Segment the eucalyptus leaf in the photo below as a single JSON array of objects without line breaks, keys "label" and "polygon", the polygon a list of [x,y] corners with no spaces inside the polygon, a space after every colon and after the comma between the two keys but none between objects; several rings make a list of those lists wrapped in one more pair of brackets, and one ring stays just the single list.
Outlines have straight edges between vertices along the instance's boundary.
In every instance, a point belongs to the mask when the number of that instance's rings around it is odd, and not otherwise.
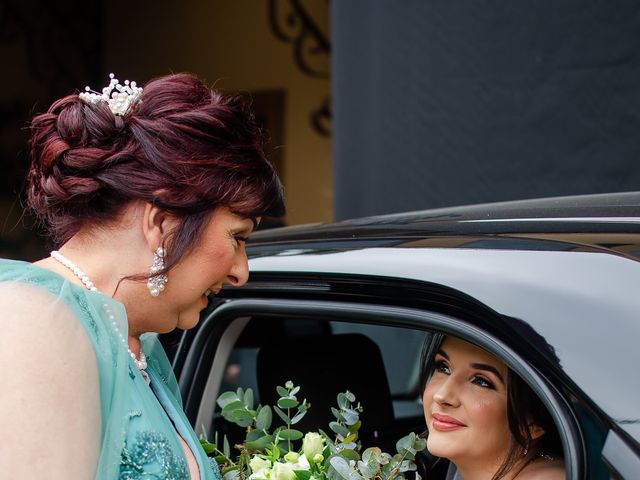
[{"label": "eucalyptus leaf", "polygon": [[342,436],[343,437],[349,436],[349,432],[347,428],[340,424],[336,422],[330,422],[329,426],[333,432],[334,431],[337,434]]},{"label": "eucalyptus leaf", "polygon": [[402,472],[411,471],[416,470],[416,465],[412,462],[408,460],[403,460],[399,466],[399,471]]},{"label": "eucalyptus leaf", "polygon": [[298,400],[297,400],[293,398],[280,398],[277,402],[278,407],[285,409],[295,408],[299,404]]},{"label": "eucalyptus leaf", "polygon": [[348,400],[347,396],[343,393],[339,393],[337,396],[337,402],[340,409],[344,409],[348,408]]},{"label": "eucalyptus leaf", "polygon": [[413,443],[415,439],[415,433],[412,433],[398,440],[396,444],[396,448],[399,454],[403,454],[408,453],[415,454],[416,452],[413,447]]},{"label": "eucalyptus leaf", "polygon": [[331,410],[334,416],[337,420],[343,420],[342,416],[339,410],[334,407],[331,407]]},{"label": "eucalyptus leaf", "polygon": [[277,415],[287,424],[291,423],[289,418],[282,410],[275,406],[273,408]]},{"label": "eucalyptus leaf", "polygon": [[279,432],[279,437],[286,440],[298,440],[302,438],[304,434],[300,431],[293,429],[284,429]]},{"label": "eucalyptus leaf", "polygon": [[380,467],[381,466],[374,460],[369,462],[362,461],[358,461],[358,468],[363,477],[367,479],[370,479],[376,476]]},{"label": "eucalyptus leaf", "polygon": [[357,446],[355,442],[344,442],[343,444],[343,448],[345,448],[347,450],[354,450]]},{"label": "eucalyptus leaf", "polygon": [[304,410],[294,416],[291,420],[291,424],[295,424],[297,423],[306,415],[307,411],[305,410]]},{"label": "eucalyptus leaf", "polygon": [[233,469],[228,471],[222,476],[223,480],[240,480],[241,478],[240,473],[238,469]]},{"label": "eucalyptus leaf", "polygon": [[300,388],[298,385],[291,390],[290,395],[293,396],[297,394],[300,390]]},{"label": "eucalyptus leaf", "polygon": [[347,425],[354,425],[359,419],[359,415],[355,410],[349,409],[343,409],[342,413],[344,420]]},{"label": "eucalyptus leaf", "polygon": [[243,419],[247,419],[252,421],[256,416],[256,412],[254,410],[240,409],[235,412],[235,414],[236,418]]},{"label": "eucalyptus leaf", "polygon": [[235,392],[225,392],[218,397],[217,402],[221,409],[223,409],[229,404],[235,401],[239,400]]},{"label": "eucalyptus leaf", "polygon": [[236,394],[239,399],[243,399],[244,397],[244,392],[243,388],[239,387],[236,392]]},{"label": "eucalyptus leaf", "polygon": [[339,455],[349,460],[353,460],[356,461],[360,459],[359,455],[355,450],[348,448],[345,449],[341,451],[340,451]]},{"label": "eucalyptus leaf", "polygon": [[274,441],[274,437],[270,435],[265,435],[255,440],[246,442],[246,446],[250,449],[255,450],[263,450]]},{"label": "eucalyptus leaf", "polygon": [[377,459],[380,457],[382,453],[380,448],[376,447],[370,447],[365,450],[364,451],[362,455],[362,460],[365,462],[370,462],[371,460],[375,460],[378,464]]},{"label": "eucalyptus leaf", "polygon": [[265,434],[262,430],[255,429],[248,432],[246,436],[246,440],[249,441],[253,441],[266,435]]},{"label": "eucalyptus leaf", "polygon": [[342,457],[338,456],[334,456],[329,459],[330,464],[335,470],[343,479],[348,480],[349,478],[349,472],[350,468],[348,460]]},{"label": "eucalyptus leaf", "polygon": [[244,404],[246,405],[247,409],[252,410],[253,408],[254,397],[253,396],[253,392],[251,388],[247,388],[244,395]]},{"label": "eucalyptus leaf", "polygon": [[225,434],[223,441],[223,454],[228,458],[230,458],[230,447],[228,439]]},{"label": "eucalyptus leaf", "polygon": [[245,407],[244,402],[240,400],[236,399],[236,400],[230,402],[225,405],[222,409],[222,413],[229,412],[235,410],[244,409]]},{"label": "eucalyptus leaf", "polygon": [[421,451],[425,449],[427,444],[427,440],[423,438],[417,437],[414,443],[414,449],[417,451]]},{"label": "eucalyptus leaf", "polygon": [[346,392],[345,393],[346,398],[347,396],[348,401],[353,402],[355,401],[355,397],[353,393],[348,391]]},{"label": "eucalyptus leaf", "polygon": [[357,422],[352,425],[349,425],[348,427],[349,431],[353,433],[358,431],[360,428],[362,424],[361,420],[358,420]]},{"label": "eucalyptus leaf", "polygon": [[285,398],[289,396],[289,391],[285,389],[285,388],[281,386],[277,386],[276,389],[277,392],[280,396]]},{"label": "eucalyptus leaf", "polygon": [[268,405],[261,407],[256,418],[256,429],[267,430],[271,427],[272,421],[272,412],[270,407]]}]

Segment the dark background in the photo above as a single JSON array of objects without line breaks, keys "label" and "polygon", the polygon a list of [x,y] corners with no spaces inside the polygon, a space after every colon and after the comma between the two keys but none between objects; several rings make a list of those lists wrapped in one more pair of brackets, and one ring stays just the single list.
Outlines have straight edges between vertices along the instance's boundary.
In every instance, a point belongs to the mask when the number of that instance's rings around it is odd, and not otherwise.
[{"label": "dark background", "polygon": [[[34,112],[45,110],[52,100],[87,85],[102,86],[109,71],[140,81],[171,71],[193,71],[224,87],[249,93],[273,135],[272,158],[283,174],[289,205],[288,224],[330,220],[332,207],[335,219],[481,202],[638,189],[640,173],[637,160],[640,147],[640,3],[635,0],[520,0],[516,1],[446,0],[266,0],[262,2],[234,0],[142,1],[123,7],[97,0],[54,2],[43,0],[0,0],[0,86],[0,255],[34,260],[47,252],[42,237],[34,234],[32,222],[22,208],[29,120]],[[308,67],[331,56],[331,102],[314,82],[328,86],[328,71]]]},{"label": "dark background", "polygon": [[400,2],[377,0],[334,1],[332,5],[335,216],[341,218],[461,204],[575,194],[636,190],[640,184],[640,3],[636,1],[521,0],[515,1],[462,0],[450,1],[405,0]]}]

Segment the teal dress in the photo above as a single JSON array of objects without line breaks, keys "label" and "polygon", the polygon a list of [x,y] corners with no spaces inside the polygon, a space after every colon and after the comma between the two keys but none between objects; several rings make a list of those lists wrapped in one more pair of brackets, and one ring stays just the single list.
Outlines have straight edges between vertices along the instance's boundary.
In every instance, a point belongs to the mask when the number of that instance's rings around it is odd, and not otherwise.
[{"label": "teal dress", "polygon": [[143,350],[147,356],[149,385],[135,364],[118,332],[127,338],[127,319],[123,305],[99,292],[93,292],[73,283],[53,272],[25,262],[0,259],[0,282],[14,282],[38,287],[51,294],[51,302],[63,301],[84,328],[95,352],[98,369],[101,406],[101,444],[96,479],[133,479],[180,480],[190,478],[187,461],[176,430],[190,448],[198,464],[201,480],[221,480],[220,472],[214,460],[207,457],[184,413],[176,379],[163,348],[154,333],[141,336]]}]

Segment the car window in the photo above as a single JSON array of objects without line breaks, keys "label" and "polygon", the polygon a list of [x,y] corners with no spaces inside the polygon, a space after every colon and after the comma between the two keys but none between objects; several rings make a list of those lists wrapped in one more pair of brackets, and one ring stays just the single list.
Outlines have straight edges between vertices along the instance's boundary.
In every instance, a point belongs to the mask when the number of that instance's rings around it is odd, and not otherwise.
[{"label": "car window", "polygon": [[[341,321],[327,321],[300,319],[289,319],[278,323],[278,331],[288,331],[286,338],[295,340],[316,335],[320,342],[326,341],[327,336],[338,336],[361,335],[373,341],[380,351],[396,418],[403,418],[422,414],[418,389],[421,352],[427,333],[419,330]],[[260,391],[257,373],[258,354],[263,347],[274,340],[272,336],[263,334],[265,319],[256,319],[249,323],[231,351],[224,373],[220,391],[234,390],[240,387],[253,389],[256,401],[260,401]],[[286,351],[286,341],[283,336],[283,347]],[[365,403],[367,399],[360,399]]]}]

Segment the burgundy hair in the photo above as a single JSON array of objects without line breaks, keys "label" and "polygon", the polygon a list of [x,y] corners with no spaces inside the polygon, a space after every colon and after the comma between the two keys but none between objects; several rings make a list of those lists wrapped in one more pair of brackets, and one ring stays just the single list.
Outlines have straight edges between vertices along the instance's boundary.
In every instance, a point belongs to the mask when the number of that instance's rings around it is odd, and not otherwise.
[{"label": "burgundy hair", "polygon": [[263,136],[245,102],[239,97],[224,95],[209,88],[194,75],[182,73],[157,78],[146,85],[138,103],[123,117],[115,116],[105,103],[88,104],[71,94],[54,102],[47,113],[36,115],[31,124],[31,164],[29,174],[28,203],[48,228],[55,243],[64,243],[84,226],[114,220],[127,204],[135,199],[150,202],[178,216],[180,220],[168,245],[167,269],[174,265],[188,249],[196,244],[213,210],[219,206],[229,207],[234,213],[253,218],[260,216],[280,216],[285,213],[281,182],[263,152]]}]

